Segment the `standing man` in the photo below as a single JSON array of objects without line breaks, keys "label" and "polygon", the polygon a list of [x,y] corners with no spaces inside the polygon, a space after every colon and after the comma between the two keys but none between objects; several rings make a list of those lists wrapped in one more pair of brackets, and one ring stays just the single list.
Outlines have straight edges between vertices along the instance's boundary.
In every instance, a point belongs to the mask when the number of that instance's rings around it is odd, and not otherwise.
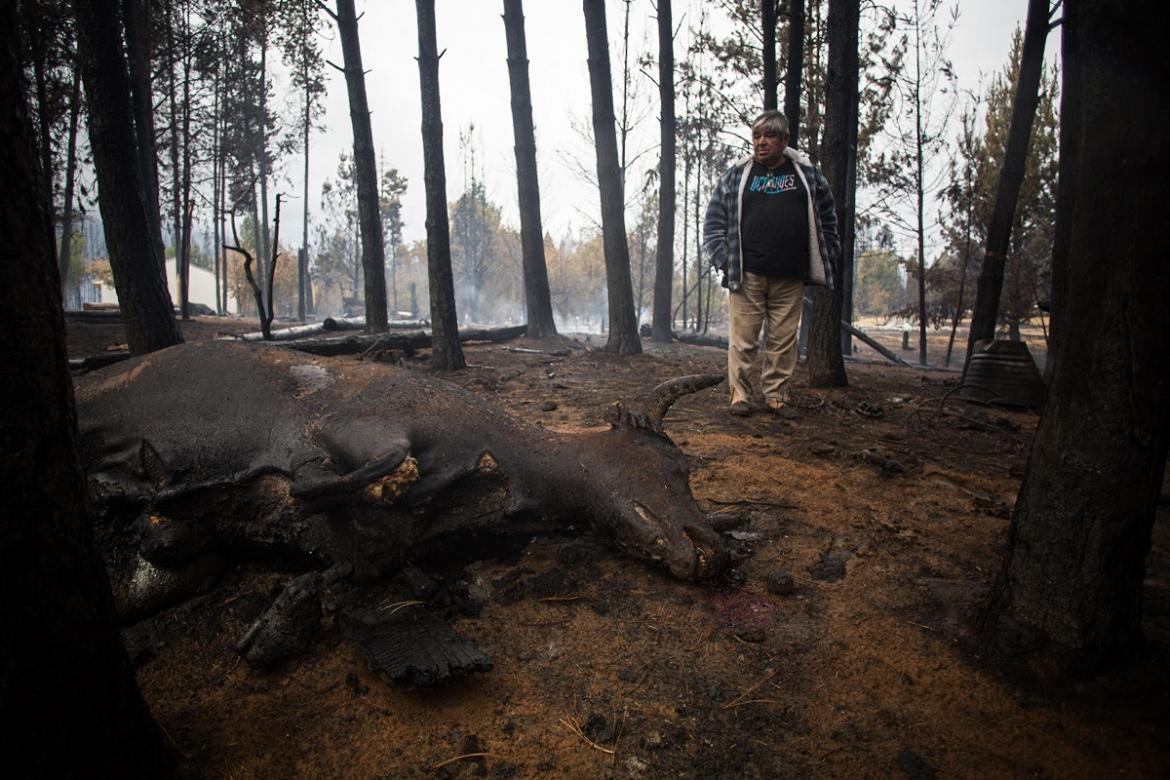
[{"label": "standing man", "polygon": [[767,322],[762,372],[762,392],[766,409],[774,413],[783,410],[789,399],[788,383],[797,362],[797,343],[805,284],[833,286],[833,270],[841,250],[834,204],[828,182],[804,152],[788,147],[788,121],[780,112],[769,109],[751,123],[753,155],[730,168],[719,178],[706,210],[703,244],[710,263],[723,274],[723,285],[729,289],[729,332],[728,373],[731,397],[730,414],[750,416],[750,370],[755,357],[761,324]]}]

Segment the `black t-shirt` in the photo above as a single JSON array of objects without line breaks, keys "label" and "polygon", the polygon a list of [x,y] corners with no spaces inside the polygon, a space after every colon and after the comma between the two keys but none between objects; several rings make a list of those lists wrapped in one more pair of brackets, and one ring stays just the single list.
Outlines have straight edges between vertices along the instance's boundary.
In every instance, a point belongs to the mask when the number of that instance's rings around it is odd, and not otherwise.
[{"label": "black t-shirt", "polygon": [[807,193],[791,159],[786,159],[782,165],[771,171],[764,165],[754,161],[743,196],[743,206],[741,226],[741,241],[744,271],[775,277],[804,278],[807,274],[809,262],[809,229]]}]

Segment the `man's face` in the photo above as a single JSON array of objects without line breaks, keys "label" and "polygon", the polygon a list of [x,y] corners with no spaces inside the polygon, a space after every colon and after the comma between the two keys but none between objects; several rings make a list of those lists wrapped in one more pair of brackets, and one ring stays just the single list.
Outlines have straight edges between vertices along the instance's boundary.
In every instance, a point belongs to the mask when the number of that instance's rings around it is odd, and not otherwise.
[{"label": "man's face", "polygon": [[788,139],[787,135],[778,135],[772,132],[766,131],[753,130],[752,141],[754,159],[761,164],[768,166],[776,166],[783,160],[783,152],[786,147]]}]

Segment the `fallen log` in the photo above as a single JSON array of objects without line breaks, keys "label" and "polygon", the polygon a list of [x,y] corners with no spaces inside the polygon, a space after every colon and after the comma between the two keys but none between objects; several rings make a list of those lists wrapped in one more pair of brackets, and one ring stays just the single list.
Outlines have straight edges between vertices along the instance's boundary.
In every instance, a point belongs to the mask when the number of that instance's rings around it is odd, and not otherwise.
[{"label": "fallen log", "polygon": [[[359,331],[365,329],[365,317],[354,317],[352,318],[326,318],[322,321],[275,330],[271,334],[273,341],[282,341],[293,340],[323,333],[343,331]],[[425,329],[430,324],[424,320],[396,320],[388,322],[388,329]],[[223,340],[263,341],[263,334],[259,332],[251,332],[243,334],[223,336]]]},{"label": "fallen log", "polygon": [[[271,331],[271,341],[287,341],[333,331],[346,330],[361,330],[364,326],[360,324],[352,325],[345,321],[338,322],[328,318],[322,321],[293,326]],[[260,332],[250,332],[242,334],[223,336],[222,340],[262,341],[264,335]]]},{"label": "fallen log", "polygon": [[484,341],[495,343],[500,343],[522,337],[527,333],[527,324],[497,328],[460,329],[459,336],[461,342]]},{"label": "fallen log", "polygon": [[[413,333],[381,333],[375,334],[357,333],[343,336],[303,338],[273,342],[276,346],[323,356],[361,354],[375,345],[383,349],[411,350],[430,347],[433,339],[430,331],[421,330]],[[498,343],[518,338],[526,332],[526,324],[504,328],[490,329],[466,329],[459,332],[460,342],[483,341]]]},{"label": "fallen log", "polygon": [[513,353],[551,356],[556,357],[566,357],[571,354],[569,349],[546,350],[520,347],[507,347],[506,350]]},{"label": "fallen log", "polygon": [[672,334],[678,342],[699,346],[715,347],[725,349],[729,346],[726,338],[693,333],[680,332],[676,332]]},{"label": "fallen log", "polygon": [[[318,322],[278,329],[271,332],[272,340],[285,340],[312,335],[326,331],[322,323]],[[220,341],[263,341],[263,334],[259,332],[246,332],[248,333],[236,334],[224,333],[217,337]]]},{"label": "fallen log", "polygon": [[[721,337],[711,336],[695,333],[672,331],[671,334],[673,339],[679,342],[699,346],[706,346],[724,349],[728,348],[728,339]],[[649,324],[643,324],[640,329],[640,335],[645,338],[651,338],[651,328]]]},{"label": "fallen log", "polygon": [[[353,330],[363,330],[367,324],[364,316],[344,318],[335,318],[327,317],[322,322],[326,331]],[[430,322],[425,319],[414,319],[410,320],[388,320],[387,329],[425,329],[430,327]]]},{"label": "fallen log", "polygon": [[[282,347],[324,356],[352,354],[361,354],[377,348],[388,350],[413,350],[430,347],[432,334],[424,329],[413,333],[395,334],[390,333],[372,334],[361,333],[335,337],[301,338],[290,336],[274,338],[273,343]],[[132,354],[125,350],[114,350],[79,358],[73,358],[68,361],[69,370],[83,373],[105,367],[130,358]],[[524,336],[526,325],[492,329],[466,329],[459,332],[460,342],[483,341],[498,343]],[[257,339],[246,338],[242,340],[263,342],[256,333],[244,336],[256,335]],[[228,336],[219,340],[241,340],[241,338]],[[293,331],[306,326],[298,326],[284,331]],[[282,331],[274,331],[274,336]]]},{"label": "fallen log", "polygon": [[[908,363],[884,346],[862,331],[842,320],[841,327],[887,359],[899,365],[911,367]],[[681,332],[672,332],[674,339],[682,343],[700,346],[707,346],[725,349],[729,346],[726,338]]]},{"label": "fallen log", "polygon": [[113,350],[81,358],[69,359],[68,366],[71,371],[77,371],[83,373],[118,363],[131,357],[131,353],[127,350]]},{"label": "fallen log", "polygon": [[841,324],[842,328],[889,360],[899,365],[910,367],[910,364],[905,361],[887,348],[862,331],[842,320]]},{"label": "fallen log", "polygon": [[432,335],[424,330],[416,333],[400,334],[373,334],[357,333],[340,336],[327,336],[292,339],[261,343],[323,356],[331,356],[353,354],[361,354],[376,344],[387,349],[414,349],[430,345]]},{"label": "fallen log", "polygon": [[82,322],[100,324],[121,324],[123,321],[121,310],[117,309],[100,309],[94,310],[87,309],[83,310],[65,310],[65,317],[67,321]]}]

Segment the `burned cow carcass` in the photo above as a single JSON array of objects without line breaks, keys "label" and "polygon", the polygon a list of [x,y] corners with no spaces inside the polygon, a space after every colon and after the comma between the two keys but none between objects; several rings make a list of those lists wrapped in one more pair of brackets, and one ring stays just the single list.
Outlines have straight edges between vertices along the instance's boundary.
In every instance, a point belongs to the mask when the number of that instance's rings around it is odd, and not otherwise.
[{"label": "burned cow carcass", "polygon": [[[316,590],[339,578],[358,583],[387,575],[406,561],[468,540],[566,527],[591,528],[631,555],[664,565],[677,577],[693,581],[717,575],[728,561],[721,539],[708,525],[690,493],[685,457],[661,431],[662,416],[677,396],[717,384],[722,375],[687,377],[660,385],[641,405],[611,408],[612,430],[573,434],[554,433],[521,422],[457,386],[415,371],[246,344],[178,345],[84,376],[76,386],[83,458],[98,515],[97,536],[111,570],[115,594],[127,618],[140,617],[188,597],[213,580],[226,556],[297,560],[310,574],[295,580],[263,621],[314,623]],[[240,647],[256,662],[284,657],[304,641],[307,629],[285,626],[274,633],[257,624]]]}]

